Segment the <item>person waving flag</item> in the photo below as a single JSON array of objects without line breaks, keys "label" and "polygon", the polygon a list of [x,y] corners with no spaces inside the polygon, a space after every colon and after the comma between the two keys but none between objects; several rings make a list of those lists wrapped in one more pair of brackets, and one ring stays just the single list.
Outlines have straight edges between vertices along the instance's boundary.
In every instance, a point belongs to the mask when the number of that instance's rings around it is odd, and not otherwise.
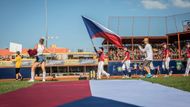
[{"label": "person waving flag", "polygon": [[82,17],[82,18],[86,27],[88,32],[91,39],[98,38],[103,38],[105,39],[116,46],[116,47],[121,48],[123,47],[121,38],[116,34],[107,28],[96,22],[83,16]]}]

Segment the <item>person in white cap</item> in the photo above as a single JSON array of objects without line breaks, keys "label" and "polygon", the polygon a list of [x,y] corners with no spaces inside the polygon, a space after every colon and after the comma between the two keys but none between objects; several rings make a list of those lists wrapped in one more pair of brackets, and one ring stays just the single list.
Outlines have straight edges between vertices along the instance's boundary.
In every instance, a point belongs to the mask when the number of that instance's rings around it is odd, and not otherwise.
[{"label": "person in white cap", "polygon": [[149,69],[151,63],[153,60],[153,54],[152,47],[149,43],[149,39],[148,38],[144,38],[143,43],[144,41],[145,47],[146,48],[142,48],[142,46],[138,45],[138,46],[141,51],[146,53],[145,57],[146,55],[146,57],[143,62],[143,67],[148,74],[146,76],[147,78],[151,78],[152,76],[150,71],[150,67]]}]

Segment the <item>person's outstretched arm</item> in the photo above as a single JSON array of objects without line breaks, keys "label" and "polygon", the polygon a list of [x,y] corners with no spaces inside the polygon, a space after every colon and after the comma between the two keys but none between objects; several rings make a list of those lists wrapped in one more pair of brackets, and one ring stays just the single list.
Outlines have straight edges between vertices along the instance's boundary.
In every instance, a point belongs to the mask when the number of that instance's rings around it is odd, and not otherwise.
[{"label": "person's outstretched arm", "polygon": [[146,46],[143,50],[142,46],[138,45],[139,49],[143,52],[145,52],[145,50]]}]

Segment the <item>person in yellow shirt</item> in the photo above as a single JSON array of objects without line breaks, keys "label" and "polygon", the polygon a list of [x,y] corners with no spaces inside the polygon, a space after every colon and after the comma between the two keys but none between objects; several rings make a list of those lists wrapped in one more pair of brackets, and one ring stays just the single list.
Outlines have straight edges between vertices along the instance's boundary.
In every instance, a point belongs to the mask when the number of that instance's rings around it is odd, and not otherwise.
[{"label": "person in yellow shirt", "polygon": [[20,76],[20,81],[21,80],[23,80],[23,78],[20,72],[21,65],[22,63],[22,59],[19,51],[17,51],[16,54],[17,54],[15,60],[16,61],[15,66],[16,76],[16,80],[18,80]]}]

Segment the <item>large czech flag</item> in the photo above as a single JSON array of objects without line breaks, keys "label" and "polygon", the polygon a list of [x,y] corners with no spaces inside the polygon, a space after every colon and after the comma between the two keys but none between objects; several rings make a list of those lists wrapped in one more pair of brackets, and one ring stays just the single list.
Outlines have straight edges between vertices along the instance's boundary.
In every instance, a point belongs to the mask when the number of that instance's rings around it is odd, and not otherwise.
[{"label": "large czech flag", "polygon": [[121,38],[116,34],[107,28],[96,22],[83,16],[82,15],[83,20],[88,32],[91,39],[96,38],[103,38],[105,39],[116,46],[116,47],[121,48],[123,47]]}]

